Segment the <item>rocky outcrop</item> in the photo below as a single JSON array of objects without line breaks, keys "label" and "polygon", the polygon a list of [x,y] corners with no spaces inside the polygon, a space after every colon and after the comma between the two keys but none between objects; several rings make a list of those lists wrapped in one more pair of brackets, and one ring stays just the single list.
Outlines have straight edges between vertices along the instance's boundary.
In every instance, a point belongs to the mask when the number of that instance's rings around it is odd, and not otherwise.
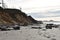
[{"label": "rocky outcrop", "polygon": [[33,23],[37,23],[37,21],[30,16],[26,16],[28,15],[26,14],[20,10],[18,9],[8,9],[10,8],[3,9],[1,6],[0,9],[0,24],[14,24],[27,25]]},{"label": "rocky outcrop", "polygon": [[30,16],[28,16],[28,19],[31,20],[31,21],[33,24],[38,22]]}]

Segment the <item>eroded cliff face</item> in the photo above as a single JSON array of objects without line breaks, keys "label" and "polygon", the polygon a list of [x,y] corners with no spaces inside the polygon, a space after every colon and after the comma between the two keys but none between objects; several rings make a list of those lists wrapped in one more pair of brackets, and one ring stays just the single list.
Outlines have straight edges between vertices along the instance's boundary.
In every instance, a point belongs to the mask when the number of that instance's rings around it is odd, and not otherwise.
[{"label": "eroded cliff face", "polygon": [[37,21],[32,18],[33,17],[27,16],[27,14],[26,14],[20,10],[16,9],[8,9],[10,8],[4,9],[0,7],[0,24],[14,24],[27,25],[33,23],[37,23]]}]

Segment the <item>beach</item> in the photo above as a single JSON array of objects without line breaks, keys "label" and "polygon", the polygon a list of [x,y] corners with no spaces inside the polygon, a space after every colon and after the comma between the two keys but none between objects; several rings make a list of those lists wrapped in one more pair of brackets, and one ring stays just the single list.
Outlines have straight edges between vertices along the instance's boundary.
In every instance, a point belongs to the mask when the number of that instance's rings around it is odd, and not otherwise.
[{"label": "beach", "polygon": [[46,29],[41,28],[43,29],[33,29],[29,27],[24,26],[26,27],[21,27],[20,30],[16,30],[4,31],[0,31],[0,40],[60,40],[60,29],[58,28]]}]

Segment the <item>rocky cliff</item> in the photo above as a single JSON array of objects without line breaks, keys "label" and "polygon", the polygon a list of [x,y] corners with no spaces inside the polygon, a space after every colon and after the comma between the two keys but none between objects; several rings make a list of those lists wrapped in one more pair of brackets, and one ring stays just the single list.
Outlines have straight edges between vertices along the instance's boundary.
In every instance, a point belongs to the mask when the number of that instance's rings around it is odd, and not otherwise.
[{"label": "rocky cliff", "polygon": [[26,25],[34,23],[37,23],[37,21],[30,16],[26,16],[28,15],[26,14],[20,10],[18,9],[14,9],[8,8],[2,9],[4,8],[0,7],[0,24],[15,24]]}]

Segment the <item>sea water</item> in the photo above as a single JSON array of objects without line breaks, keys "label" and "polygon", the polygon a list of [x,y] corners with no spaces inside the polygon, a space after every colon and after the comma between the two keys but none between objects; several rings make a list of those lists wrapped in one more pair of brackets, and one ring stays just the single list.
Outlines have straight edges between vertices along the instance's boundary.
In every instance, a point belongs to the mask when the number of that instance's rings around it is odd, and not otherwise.
[{"label": "sea water", "polygon": [[55,24],[60,25],[60,21],[55,21],[57,22],[44,22],[42,23],[49,24]]}]

